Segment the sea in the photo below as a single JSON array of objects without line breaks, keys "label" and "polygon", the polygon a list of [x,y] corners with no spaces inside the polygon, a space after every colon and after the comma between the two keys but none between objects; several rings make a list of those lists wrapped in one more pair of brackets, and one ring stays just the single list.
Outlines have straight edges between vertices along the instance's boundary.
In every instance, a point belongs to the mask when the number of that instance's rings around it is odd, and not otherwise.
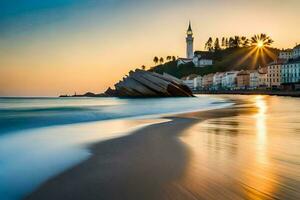
[{"label": "sea", "polygon": [[102,141],[131,134],[135,130],[154,123],[158,123],[167,120],[160,117],[172,114],[221,108],[232,105],[232,102],[219,97],[203,96],[198,96],[194,98],[160,98],[138,99],[106,98],[83,98],[25,97],[4,97],[0,98],[0,200],[7,200],[21,199],[34,190],[43,183],[56,175],[89,158],[91,155],[89,148],[91,144]]}]

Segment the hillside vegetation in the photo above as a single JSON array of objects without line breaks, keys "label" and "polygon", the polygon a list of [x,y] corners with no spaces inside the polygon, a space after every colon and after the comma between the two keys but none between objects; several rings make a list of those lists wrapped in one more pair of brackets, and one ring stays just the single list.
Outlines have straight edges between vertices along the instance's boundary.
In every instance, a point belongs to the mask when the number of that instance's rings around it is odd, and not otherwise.
[{"label": "hillside vegetation", "polygon": [[165,72],[179,78],[192,74],[196,74],[203,75],[211,73],[227,71],[233,70],[250,69],[256,69],[260,66],[265,66],[269,63],[275,60],[280,50],[278,49],[267,47],[263,49],[253,49],[253,47],[237,47],[233,48],[229,48],[221,50],[218,50],[213,53],[213,58],[214,62],[213,66],[201,67],[195,67],[193,63],[189,63],[177,66],[177,61],[172,61],[152,67],[150,70],[161,74]]}]

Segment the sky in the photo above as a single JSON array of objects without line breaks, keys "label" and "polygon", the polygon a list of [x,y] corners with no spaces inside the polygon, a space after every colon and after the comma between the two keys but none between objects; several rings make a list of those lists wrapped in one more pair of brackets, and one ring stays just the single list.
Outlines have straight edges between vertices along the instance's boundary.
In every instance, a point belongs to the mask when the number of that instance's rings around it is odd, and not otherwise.
[{"label": "sky", "polygon": [[237,35],[251,36],[260,33],[266,33],[275,41],[273,46],[279,48],[292,48],[296,43],[300,43],[300,26],[297,25],[300,18],[300,0],[225,0],[100,0],[0,0],[0,96],[55,96],[62,94],[84,93],[88,91],[98,93],[103,92],[108,87],[113,85],[131,70],[144,65],[148,67],[153,65],[153,57],[173,55],[181,57],[185,57],[185,35],[189,20],[191,20],[195,39],[194,44],[195,50],[203,50],[205,41],[210,37],[225,37]]}]

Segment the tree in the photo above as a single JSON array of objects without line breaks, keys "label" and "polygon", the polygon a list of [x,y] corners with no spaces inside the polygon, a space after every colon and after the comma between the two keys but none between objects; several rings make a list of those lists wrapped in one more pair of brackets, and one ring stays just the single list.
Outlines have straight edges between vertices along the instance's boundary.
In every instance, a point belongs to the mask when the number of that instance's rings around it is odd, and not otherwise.
[{"label": "tree", "polygon": [[243,35],[240,39],[240,43],[242,47],[246,47],[249,46],[250,42],[251,41],[244,36]]},{"label": "tree", "polygon": [[219,40],[217,37],[214,43],[214,48],[216,51],[221,49],[219,42]]},{"label": "tree", "polygon": [[166,59],[168,61],[172,59],[172,56],[167,56]]},{"label": "tree", "polygon": [[207,50],[211,51],[213,50],[212,42],[213,43],[212,37],[209,37],[208,41],[205,43],[205,49],[209,49]]},{"label": "tree", "polygon": [[251,37],[251,45],[254,46],[260,47],[269,46],[274,42],[270,37],[265,34],[261,33],[262,34],[253,35],[255,36]]},{"label": "tree", "polygon": [[159,61],[162,65],[164,62],[164,60],[162,56],[159,60]]},{"label": "tree", "polygon": [[229,41],[227,37],[225,40],[225,44],[226,48],[229,48]]},{"label": "tree", "polygon": [[229,39],[229,48],[235,47],[234,46],[234,39],[235,38],[231,37]]},{"label": "tree", "polygon": [[159,62],[159,58],[156,56],[153,58],[153,62],[156,64]]},{"label": "tree", "polygon": [[240,38],[239,36],[233,36],[235,37],[230,37],[229,42],[229,47],[231,48],[235,48],[240,47],[241,43]]},{"label": "tree", "polygon": [[234,36],[233,45],[235,47],[240,47],[240,37],[238,36]]},{"label": "tree", "polygon": [[176,61],[176,57],[174,56],[172,56],[172,61]]},{"label": "tree", "polygon": [[226,46],[225,37],[222,37],[222,41],[221,45],[224,49]]},{"label": "tree", "polygon": [[146,68],[145,64],[144,66],[143,64],[141,67],[142,70],[145,70]]}]

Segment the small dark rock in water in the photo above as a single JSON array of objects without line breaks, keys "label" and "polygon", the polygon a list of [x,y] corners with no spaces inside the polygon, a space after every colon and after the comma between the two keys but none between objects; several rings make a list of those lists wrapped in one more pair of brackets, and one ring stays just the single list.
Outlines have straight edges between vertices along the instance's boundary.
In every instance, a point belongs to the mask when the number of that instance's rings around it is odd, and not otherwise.
[{"label": "small dark rock in water", "polygon": [[109,96],[120,97],[193,97],[192,91],[179,79],[167,74],[162,75],[154,72],[145,71],[138,69],[137,70],[129,72],[129,76],[124,77],[122,80],[115,84],[115,90],[108,88],[105,94]]},{"label": "small dark rock in water", "polygon": [[90,92],[86,92],[88,93],[82,94],[76,95],[78,94],[72,95],[61,95],[58,97],[107,97],[109,96],[104,93],[97,94]]}]

